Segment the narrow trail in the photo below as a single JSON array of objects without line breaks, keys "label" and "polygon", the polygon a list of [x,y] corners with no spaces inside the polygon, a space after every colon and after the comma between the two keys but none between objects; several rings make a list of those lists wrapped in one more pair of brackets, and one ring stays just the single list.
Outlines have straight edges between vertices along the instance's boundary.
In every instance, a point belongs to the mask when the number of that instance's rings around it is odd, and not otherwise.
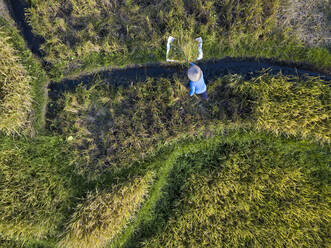
[{"label": "narrow trail", "polygon": [[[60,82],[52,82],[49,84],[50,98],[54,98],[56,94],[60,96],[62,92],[69,91],[73,91],[79,84],[90,85],[96,78],[115,86],[128,86],[137,82],[142,82],[149,78],[171,78],[176,75],[180,78],[186,75],[186,69],[183,65],[175,64],[163,65],[165,64],[151,64],[139,66],[129,67],[121,69],[113,69],[105,70],[81,76],[74,79],[65,79]],[[197,62],[196,64],[200,66],[203,71],[207,83],[228,74],[238,74],[247,79],[260,75],[263,71],[268,70],[268,73],[273,74],[281,73],[284,75],[289,75],[302,77],[307,76],[318,76],[327,81],[331,81],[331,75],[314,72],[305,69],[301,69],[279,62],[275,62],[269,59],[256,59],[250,58],[246,59],[232,58],[225,58],[223,59]]]},{"label": "narrow trail", "polygon": [[6,3],[12,18],[16,23],[28,47],[32,52],[35,55],[40,58],[41,58],[45,55],[44,54],[40,49],[41,44],[45,41],[42,37],[38,36],[37,36],[32,32],[32,28],[28,23],[25,18],[25,12],[28,7],[29,7],[28,3],[24,0],[5,0]]}]

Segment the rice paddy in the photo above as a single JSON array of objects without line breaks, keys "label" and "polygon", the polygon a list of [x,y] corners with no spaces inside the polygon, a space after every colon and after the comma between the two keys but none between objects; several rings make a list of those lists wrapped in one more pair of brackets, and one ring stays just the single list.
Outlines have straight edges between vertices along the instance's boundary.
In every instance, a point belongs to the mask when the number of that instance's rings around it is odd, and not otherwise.
[{"label": "rice paddy", "polygon": [[[207,0],[118,1],[90,0],[51,1],[31,0],[26,3],[26,17],[20,31],[6,19],[0,17],[0,248],[61,248],[240,247],[328,247],[330,216],[330,109],[330,49],[325,39],[326,9],[322,0],[315,4],[269,0],[225,1]],[[208,100],[188,96],[186,70],[189,62],[196,57],[196,37],[203,37],[204,55],[206,59],[230,56],[241,58],[253,56],[288,61],[265,68],[269,63],[253,59],[237,63],[228,58],[220,62],[201,61],[208,88]],[[170,35],[176,38],[170,56],[183,62],[172,66],[159,64],[142,65],[147,62],[165,61],[165,42]],[[31,26],[36,39],[42,40],[40,51],[36,53],[36,44],[26,44],[21,35],[31,42],[22,28]],[[294,17],[300,20],[313,20],[311,26],[292,21]],[[307,33],[313,29],[319,31],[311,38]],[[137,67],[117,68],[139,62]],[[313,15],[301,10],[306,5]],[[292,62],[309,63],[302,67]],[[305,29],[300,37],[298,29]],[[87,71],[99,71],[87,75]]]}]

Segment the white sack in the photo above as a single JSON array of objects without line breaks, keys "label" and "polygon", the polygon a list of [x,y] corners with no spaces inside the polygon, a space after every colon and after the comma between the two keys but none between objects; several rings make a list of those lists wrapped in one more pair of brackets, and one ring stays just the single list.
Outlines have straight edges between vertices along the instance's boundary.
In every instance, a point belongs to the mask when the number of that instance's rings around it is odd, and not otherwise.
[{"label": "white sack", "polygon": [[[166,61],[169,62],[178,62],[180,61],[169,59],[168,56],[171,46],[171,44],[175,39],[175,38],[171,36],[169,36],[167,43],[167,44]],[[203,58],[203,54],[202,45],[203,42],[201,37],[194,39],[199,42],[198,47],[198,58],[197,56],[196,60],[201,60]]]}]

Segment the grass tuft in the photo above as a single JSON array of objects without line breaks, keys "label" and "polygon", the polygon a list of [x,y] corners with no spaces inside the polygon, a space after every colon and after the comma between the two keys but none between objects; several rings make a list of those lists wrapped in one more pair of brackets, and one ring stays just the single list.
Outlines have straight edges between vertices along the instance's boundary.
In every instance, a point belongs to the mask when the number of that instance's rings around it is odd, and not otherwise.
[{"label": "grass tuft", "polygon": [[305,137],[311,136],[318,141],[330,143],[331,139],[330,120],[331,113],[329,101],[331,94],[330,86],[324,81],[319,78],[293,79],[283,76],[273,77],[265,75],[248,82],[245,82],[237,88],[244,95],[249,97],[252,104],[252,109],[251,118],[255,120],[255,124],[258,129],[265,129],[270,130],[276,134],[283,133],[290,135]]},{"label": "grass tuft", "polygon": [[[44,119],[46,100],[46,83],[47,79],[46,74],[41,65],[41,62],[37,60],[27,48],[24,40],[21,36],[16,28],[12,26],[4,19],[0,16],[0,29],[3,35],[2,38],[6,40],[7,46],[11,46],[3,53],[11,52],[11,56],[1,57],[3,63],[7,63],[14,55],[16,65],[12,64],[12,71],[15,76],[21,80],[19,82],[13,78],[4,78],[10,76],[2,74],[1,76],[4,80],[0,83],[7,85],[12,92],[10,93],[16,98],[16,102],[12,101],[11,106],[7,106],[8,110],[4,107],[1,111],[5,113],[12,110],[11,117],[19,116],[23,119],[27,116],[26,121],[28,125],[26,127],[22,127],[19,131],[20,134],[33,136],[43,131],[45,124],[45,117]],[[6,116],[9,118],[1,118],[0,122],[10,122],[10,116]],[[12,123],[8,123],[5,125],[11,125],[13,128],[21,122],[14,123],[14,118]],[[15,107],[18,111],[14,111]],[[26,113],[22,111],[26,109]],[[21,70],[25,73],[23,75]],[[7,58],[9,60],[5,62]]]}]

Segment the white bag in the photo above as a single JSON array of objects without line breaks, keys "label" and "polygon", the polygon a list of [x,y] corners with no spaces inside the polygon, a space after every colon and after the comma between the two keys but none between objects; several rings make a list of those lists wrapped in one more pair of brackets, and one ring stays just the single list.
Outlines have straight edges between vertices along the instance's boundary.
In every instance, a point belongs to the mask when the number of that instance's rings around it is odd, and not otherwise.
[{"label": "white bag", "polygon": [[[170,36],[169,36],[167,44],[166,61],[169,62],[180,62],[180,61],[169,59],[168,56],[171,46],[171,44],[175,39],[174,37]],[[194,39],[199,42],[198,47],[198,58],[197,56],[196,60],[201,60],[203,58],[203,54],[202,45],[203,42],[201,37]]]}]

